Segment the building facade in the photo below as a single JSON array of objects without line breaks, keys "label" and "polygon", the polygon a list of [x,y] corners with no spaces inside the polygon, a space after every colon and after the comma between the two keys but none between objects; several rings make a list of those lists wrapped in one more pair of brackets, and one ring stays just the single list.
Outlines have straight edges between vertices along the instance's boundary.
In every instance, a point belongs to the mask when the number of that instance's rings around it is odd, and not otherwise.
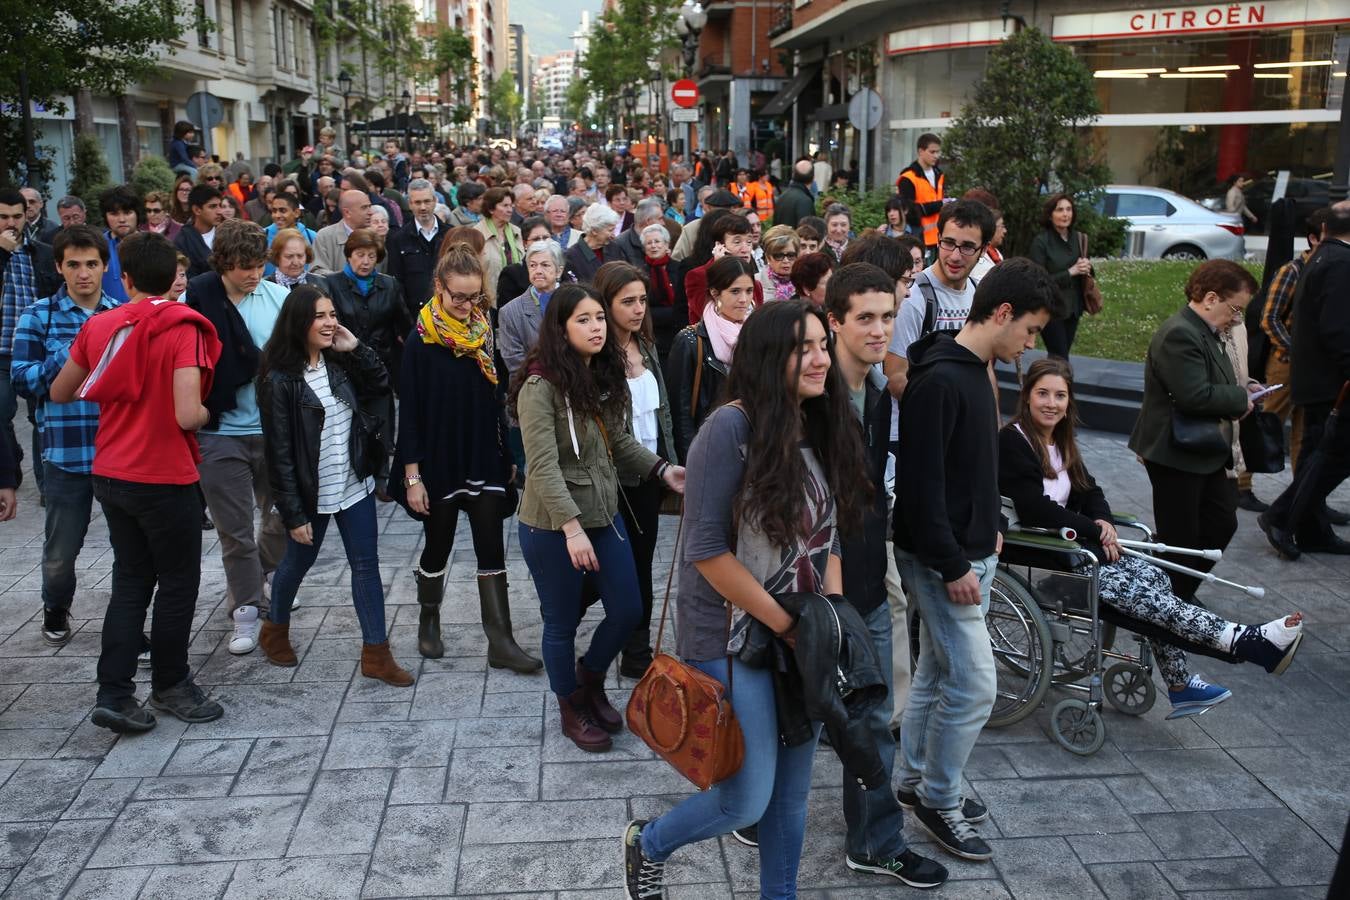
[{"label": "building facade", "polygon": [[701,124],[699,134],[700,149],[717,150],[732,148],[743,165],[754,165],[762,153],[766,157],[783,148],[784,126],[781,117],[762,115],[763,107],[786,85],[785,55],[771,45],[770,35],[776,3],[748,0],[709,0],[703,4],[708,19],[700,35],[694,76],[700,88]]},{"label": "building facade", "polygon": [[[773,46],[792,53],[796,75],[778,113],[789,126],[794,153],[826,148],[839,166],[857,155],[858,131],[847,124],[847,101],[860,87],[874,87],[884,99],[883,122],[873,134],[871,162],[891,179],[913,159],[915,138],[926,131],[940,133],[960,112],[973,84],[982,76],[988,51],[1022,22],[1037,27],[1075,53],[1095,75],[1102,112],[1095,135],[1118,182],[1157,184],[1195,195],[1201,181],[1215,184],[1233,173],[1289,171],[1297,177],[1318,178],[1331,172],[1350,47],[1350,5],[1340,0],[1282,0],[1221,4],[1175,4],[1107,0],[1085,7],[1074,0],[1014,0],[1010,3],[981,0],[957,7],[897,0],[786,0],[779,8],[791,17],[774,34]],[[1186,156],[1205,161],[1202,175],[1182,178],[1160,163],[1158,147],[1181,147]]]}]

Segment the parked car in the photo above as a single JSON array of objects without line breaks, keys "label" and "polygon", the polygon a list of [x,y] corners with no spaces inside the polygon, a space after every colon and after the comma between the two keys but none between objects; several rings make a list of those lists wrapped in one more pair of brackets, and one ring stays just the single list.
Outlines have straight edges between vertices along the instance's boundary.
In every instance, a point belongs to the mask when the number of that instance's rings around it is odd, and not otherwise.
[{"label": "parked car", "polygon": [[1207,209],[1199,203],[1169,190],[1141,185],[1109,185],[1104,190],[1098,203],[1099,211],[1108,216],[1126,219],[1129,223],[1125,249],[1126,255],[1143,258],[1182,259],[1202,259],[1223,258],[1241,261],[1245,255],[1244,227],[1239,215]]}]

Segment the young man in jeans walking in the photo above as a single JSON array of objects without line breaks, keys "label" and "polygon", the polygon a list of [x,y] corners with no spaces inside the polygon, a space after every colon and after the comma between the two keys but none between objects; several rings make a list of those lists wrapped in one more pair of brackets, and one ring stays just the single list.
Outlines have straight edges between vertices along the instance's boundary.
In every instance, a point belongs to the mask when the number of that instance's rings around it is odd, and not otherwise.
[{"label": "young man in jeans walking", "polygon": [[218,719],[224,711],[191,680],[187,653],[200,578],[201,539],[195,431],[208,419],[202,400],[221,348],[210,322],[185,306],[163,298],[178,273],[175,248],[161,235],[139,232],[123,240],[119,248],[123,284],[131,301],[90,318],[72,343],[68,360],[48,390],[52,403],[70,403],[78,398],[100,406],[92,469],[94,494],[104,511],[114,555],[112,590],[103,625],[98,696],[91,722],[119,733],[149,731],[156,718],[136,702],[134,677],[142,648],[145,617],[153,596],[154,611],[151,629],[151,705],[190,723]]},{"label": "young man in jeans walking", "polygon": [[1047,272],[1028,260],[1014,258],[995,268],[979,285],[965,325],[957,333],[933,332],[909,347],[909,379],[900,404],[900,449],[893,530],[896,562],[908,597],[917,607],[922,621],[919,658],[901,725],[900,797],[909,801],[916,819],[947,852],[970,860],[988,860],[993,853],[968,821],[982,814],[983,807],[960,797],[963,768],[993,707],[997,685],[992,650],[984,619],[1002,538],[997,458],[999,418],[988,375],[991,360],[1011,362],[1035,344],[1035,337],[1050,319],[1057,295]]},{"label": "young man in jeans walking", "polygon": [[48,397],[49,388],[69,357],[71,344],[85,323],[98,313],[118,306],[121,302],[104,290],[102,282],[109,259],[109,245],[102,235],[88,225],[76,225],[58,232],[53,247],[56,265],[65,283],[58,292],[31,305],[21,313],[15,331],[10,377],[18,393],[35,402],[36,426],[40,431],[42,455],[34,464],[43,466],[46,503],[42,569],[43,639],[52,646],[63,646],[71,637],[70,612],[76,587],[76,561],[87,533],[93,504],[92,468],[99,417],[98,405],[84,400],[57,404]]}]

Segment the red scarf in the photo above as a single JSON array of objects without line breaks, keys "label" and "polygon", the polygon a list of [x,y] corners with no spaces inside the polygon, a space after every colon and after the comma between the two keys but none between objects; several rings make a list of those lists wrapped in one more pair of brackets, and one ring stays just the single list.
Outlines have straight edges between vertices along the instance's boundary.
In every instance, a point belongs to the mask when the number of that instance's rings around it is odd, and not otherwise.
[{"label": "red scarf", "polygon": [[644,256],[647,265],[651,276],[653,305],[666,307],[673,306],[675,298],[673,287],[669,275],[668,268],[671,258],[669,253],[658,259],[654,259],[648,256]]}]

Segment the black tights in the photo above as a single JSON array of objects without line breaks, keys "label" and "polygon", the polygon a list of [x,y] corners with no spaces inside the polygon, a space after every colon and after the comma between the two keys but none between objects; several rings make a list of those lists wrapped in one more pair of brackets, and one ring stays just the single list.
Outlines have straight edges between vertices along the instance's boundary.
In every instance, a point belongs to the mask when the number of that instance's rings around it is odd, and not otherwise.
[{"label": "black tights", "polygon": [[419,565],[424,574],[436,575],[445,569],[452,551],[459,513],[462,508],[467,514],[479,573],[501,572],[505,570],[505,557],[503,527],[504,520],[500,513],[504,499],[493,494],[460,499],[436,501],[431,504],[430,514],[423,522],[425,542]]}]

